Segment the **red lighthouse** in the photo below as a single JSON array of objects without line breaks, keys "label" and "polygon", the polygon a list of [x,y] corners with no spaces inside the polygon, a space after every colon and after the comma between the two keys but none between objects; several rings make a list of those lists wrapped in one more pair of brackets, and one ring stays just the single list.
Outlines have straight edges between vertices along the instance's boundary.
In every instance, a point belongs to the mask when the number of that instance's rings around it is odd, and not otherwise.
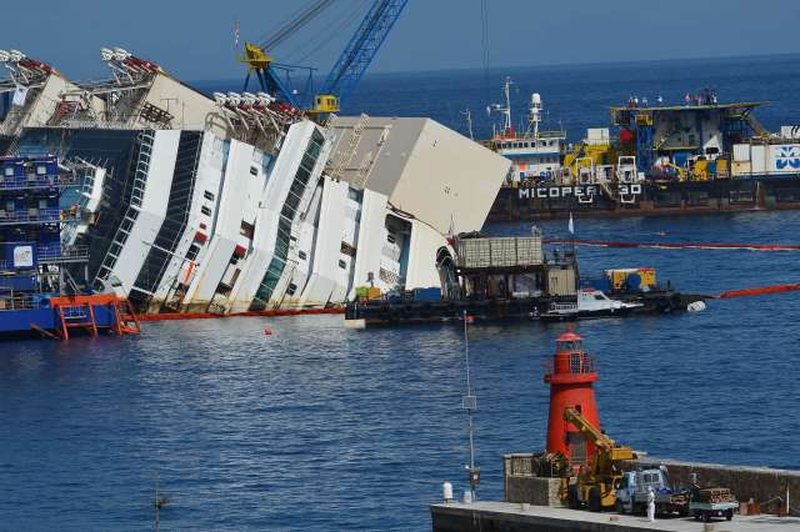
[{"label": "red lighthouse", "polygon": [[587,442],[586,437],[573,425],[564,420],[564,409],[572,406],[590,423],[596,427],[600,427],[593,386],[598,377],[595,370],[593,357],[583,350],[582,337],[572,332],[567,332],[558,337],[556,352],[543,380],[550,385],[550,406],[547,437],[547,452],[561,452],[574,463],[588,462],[595,450],[593,444]]}]

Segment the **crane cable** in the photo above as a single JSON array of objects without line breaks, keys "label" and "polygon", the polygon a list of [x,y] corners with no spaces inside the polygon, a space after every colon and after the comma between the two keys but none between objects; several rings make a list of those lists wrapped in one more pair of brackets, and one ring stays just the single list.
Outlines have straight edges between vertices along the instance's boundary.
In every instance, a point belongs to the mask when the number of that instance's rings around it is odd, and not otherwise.
[{"label": "crane cable", "polygon": [[280,29],[259,45],[264,51],[270,51],[288,38],[332,4],[334,0],[316,0],[300,11],[287,22]]},{"label": "crane cable", "polygon": [[772,244],[750,243],[713,243],[691,242],[642,242],[620,241],[609,241],[582,239],[544,239],[544,243],[560,244],[571,243],[577,245],[592,247],[636,249],[671,249],[713,250],[736,251],[785,252],[795,252],[800,251],[800,244]]},{"label": "crane cable", "polygon": [[346,28],[353,26],[364,10],[364,1],[352,4],[355,6],[348,12],[344,12],[344,16],[336,23],[329,24],[326,31],[318,34],[318,38],[310,39],[306,42],[304,47],[296,53],[289,56],[289,62],[296,64],[303,64],[310,57],[314,55],[323,47],[342,34],[351,34],[353,31],[346,31]]},{"label": "crane cable", "polygon": [[481,0],[481,35],[482,57],[482,67],[484,76],[485,88],[489,92],[489,25],[488,21],[489,15],[488,4],[488,0]]}]

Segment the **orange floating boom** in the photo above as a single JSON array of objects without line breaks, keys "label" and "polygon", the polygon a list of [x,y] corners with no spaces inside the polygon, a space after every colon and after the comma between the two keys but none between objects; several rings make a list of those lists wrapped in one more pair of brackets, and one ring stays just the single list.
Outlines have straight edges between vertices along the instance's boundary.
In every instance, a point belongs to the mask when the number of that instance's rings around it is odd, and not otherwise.
[{"label": "orange floating boom", "polygon": [[193,312],[179,313],[142,314],[137,316],[139,321],[166,321],[189,320],[240,317],[271,317],[284,316],[307,315],[330,314],[340,314],[344,313],[344,308],[335,307],[333,308],[311,309],[277,310],[251,311],[224,314],[220,313]]},{"label": "orange floating boom", "polygon": [[789,284],[781,284],[745,289],[732,290],[723,292],[716,296],[719,299],[727,299],[740,297],[765,295],[793,291],[800,291],[800,283],[791,283]]},{"label": "orange floating boom", "polygon": [[691,243],[669,242],[639,242],[609,241],[578,239],[574,240],[560,239],[546,239],[543,243],[553,243],[558,244],[573,243],[576,245],[595,247],[622,248],[677,249],[727,250],[764,251],[779,252],[800,251],[800,245],[790,244],[770,244],[736,243]]}]

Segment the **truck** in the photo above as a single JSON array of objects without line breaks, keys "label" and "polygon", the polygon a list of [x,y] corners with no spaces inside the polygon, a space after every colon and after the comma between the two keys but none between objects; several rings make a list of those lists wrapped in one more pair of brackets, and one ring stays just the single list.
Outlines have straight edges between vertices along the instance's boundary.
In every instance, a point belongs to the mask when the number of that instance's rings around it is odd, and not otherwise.
[{"label": "truck", "polygon": [[727,520],[731,520],[734,512],[739,506],[739,504],[735,497],[728,488],[722,488],[718,487],[701,489],[694,483],[690,492],[689,511],[696,521],[701,519],[705,522],[710,521],[711,517],[723,517]]},{"label": "truck", "polygon": [[652,468],[627,472],[623,474],[620,484],[616,492],[615,510],[619,513],[627,513],[644,515],[646,511],[648,489],[652,487],[655,497],[655,506],[656,514],[678,514],[683,517],[689,516],[689,495],[688,490],[684,489],[673,488],[670,483],[667,468],[663,465],[658,468]]}]

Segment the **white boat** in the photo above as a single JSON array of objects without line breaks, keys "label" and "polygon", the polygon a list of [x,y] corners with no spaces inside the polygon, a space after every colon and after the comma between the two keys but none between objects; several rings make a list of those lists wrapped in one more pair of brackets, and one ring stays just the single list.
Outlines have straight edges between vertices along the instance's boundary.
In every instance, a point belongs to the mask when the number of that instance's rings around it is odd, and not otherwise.
[{"label": "white boat", "polygon": [[577,301],[573,303],[553,303],[547,312],[542,314],[541,318],[547,320],[563,320],[623,316],[644,306],[642,303],[629,303],[609,298],[606,294],[599,290],[591,288],[583,288],[577,292]]}]

